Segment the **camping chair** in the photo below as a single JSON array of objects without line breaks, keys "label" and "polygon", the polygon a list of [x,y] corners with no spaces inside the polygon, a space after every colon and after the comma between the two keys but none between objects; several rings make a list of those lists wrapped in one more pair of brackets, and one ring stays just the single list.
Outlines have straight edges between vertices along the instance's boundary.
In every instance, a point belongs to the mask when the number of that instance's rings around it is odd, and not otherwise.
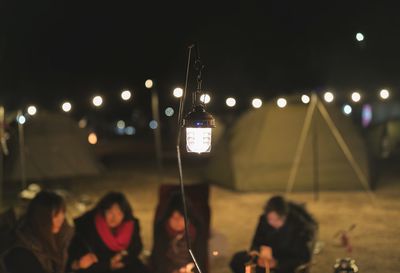
[{"label": "camping chair", "polygon": [[[190,202],[191,207],[190,207],[192,215],[196,215],[196,219],[200,222],[201,226],[204,230],[202,231],[206,240],[200,242],[203,244],[201,248],[207,253],[203,253],[207,258],[205,264],[200,264],[203,273],[207,273],[209,268],[208,253],[208,240],[210,236],[210,218],[209,195],[209,184],[194,184],[192,185],[185,186],[185,192],[187,200]],[[161,218],[164,215],[167,208],[170,197],[180,191],[180,186],[173,184],[162,184],[159,189],[159,197],[157,206],[153,225],[153,229],[156,229],[156,224]]]},{"label": "camping chair", "polygon": [[0,254],[6,250],[13,242],[14,237],[13,235],[14,229],[17,223],[17,217],[13,208],[11,208],[6,211],[0,214]]}]

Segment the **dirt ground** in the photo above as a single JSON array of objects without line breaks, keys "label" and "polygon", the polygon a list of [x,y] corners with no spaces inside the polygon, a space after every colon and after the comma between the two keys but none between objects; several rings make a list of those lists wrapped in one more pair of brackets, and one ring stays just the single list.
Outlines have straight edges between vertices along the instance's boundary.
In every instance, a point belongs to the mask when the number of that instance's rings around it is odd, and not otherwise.
[{"label": "dirt ground", "polygon": [[[389,273],[400,272],[400,181],[396,178],[388,178],[391,182],[383,184],[375,193],[375,202],[373,203],[364,192],[321,192],[319,201],[314,201],[312,193],[294,193],[288,197],[292,200],[306,203],[307,207],[320,223],[319,239],[320,253],[314,256],[314,264],[311,272],[333,272],[333,265],[337,258],[348,256],[354,258],[362,273]],[[152,243],[152,223],[157,202],[158,187],[161,182],[154,167],[150,165],[134,163],[125,165],[112,165],[101,177],[93,178],[83,178],[51,184],[51,188],[63,188],[67,197],[73,205],[69,207],[70,216],[77,216],[85,207],[75,202],[79,200],[87,200],[94,203],[101,195],[110,190],[117,190],[126,193],[133,206],[136,216],[140,219],[145,250],[150,251]],[[211,273],[230,273],[228,263],[234,252],[248,248],[264,203],[273,193],[240,193],[215,186],[211,186],[210,204],[212,216],[210,247],[210,253],[217,251],[218,255],[210,257]],[[357,225],[350,235],[354,249],[351,254],[346,253],[343,248],[337,246],[338,241],[333,237],[338,231],[348,229],[353,224]],[[163,183],[177,183],[177,170],[174,164],[164,168]],[[201,170],[183,166],[186,184],[198,182]]]}]

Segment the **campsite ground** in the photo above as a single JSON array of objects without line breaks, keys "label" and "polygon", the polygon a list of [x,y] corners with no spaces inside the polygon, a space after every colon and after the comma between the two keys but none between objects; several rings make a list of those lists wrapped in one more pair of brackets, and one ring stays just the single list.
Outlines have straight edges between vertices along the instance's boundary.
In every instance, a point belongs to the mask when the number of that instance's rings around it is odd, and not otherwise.
[{"label": "campsite ground", "polygon": [[[313,201],[312,193],[294,193],[289,198],[299,202],[305,202],[308,208],[320,223],[319,239],[322,252],[314,256],[314,264],[312,272],[333,272],[332,267],[336,258],[350,256],[355,259],[362,273],[390,273],[399,271],[400,265],[400,182],[394,165],[393,173],[386,172],[382,178],[382,182],[376,191],[376,199],[374,204],[364,192],[321,192],[319,201]],[[69,209],[71,216],[76,216],[84,209],[83,202],[78,201],[86,200],[88,205],[109,190],[119,190],[126,193],[134,208],[135,214],[141,222],[144,244],[147,251],[151,249],[152,239],[152,223],[157,202],[158,187],[160,183],[154,164],[144,161],[116,160],[106,162],[106,171],[100,177],[92,178],[84,178],[48,184],[51,188],[62,188],[70,203]],[[211,272],[230,273],[228,264],[233,252],[248,248],[258,217],[267,198],[275,193],[240,193],[215,186],[211,186],[210,206],[212,213],[210,252],[217,251],[219,255],[210,257]],[[348,254],[341,248],[335,245],[339,242],[332,237],[339,231],[347,228],[353,224],[357,226],[351,233],[351,238],[354,248],[353,253]],[[186,184],[198,182],[202,169],[189,162],[184,165]],[[174,162],[170,162],[164,169],[163,183],[177,183],[177,172]]]}]

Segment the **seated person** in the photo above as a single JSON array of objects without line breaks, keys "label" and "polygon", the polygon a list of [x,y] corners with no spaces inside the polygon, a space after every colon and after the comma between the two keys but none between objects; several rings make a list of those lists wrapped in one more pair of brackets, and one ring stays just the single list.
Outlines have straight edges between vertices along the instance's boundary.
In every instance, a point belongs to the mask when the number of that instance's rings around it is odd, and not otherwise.
[{"label": "seated person", "polygon": [[[188,251],[185,233],[184,208],[183,207],[181,197],[179,194],[174,194],[170,199],[167,206],[162,216],[158,219],[156,219],[154,231],[154,242],[151,257],[151,266],[154,272],[155,273],[181,273],[190,272],[194,267],[192,259]],[[204,266],[205,264],[207,252],[202,249],[201,240],[206,240],[204,232],[203,232],[200,224],[195,217],[189,215],[189,234],[191,242],[191,247],[196,259],[200,266]]]},{"label": "seated person", "polygon": [[3,260],[5,269],[0,267],[0,272],[19,273],[64,273],[67,260],[67,250],[73,232],[71,227],[66,223],[65,218],[66,205],[62,197],[53,192],[47,191],[40,191],[32,200],[29,204],[26,213],[16,224],[16,228],[15,233],[10,233],[13,237],[13,245],[4,255]]},{"label": "seated person", "polygon": [[[317,224],[310,214],[301,206],[291,202],[287,202],[282,196],[274,196],[267,202],[264,212],[260,217],[259,221],[251,246],[251,251],[258,253],[256,272],[265,272],[265,267],[268,266],[272,272],[279,273],[294,273],[297,267],[311,261],[312,249],[311,245],[314,240],[317,229]],[[230,266],[234,273],[243,273],[245,269],[245,263],[251,259],[248,252],[239,252],[233,256]]]},{"label": "seated person", "polygon": [[98,203],[96,207],[75,220],[75,235],[71,243],[69,251],[70,255],[69,260],[69,269],[76,272],[99,273],[115,272],[122,273],[134,272],[140,273],[145,271],[145,267],[138,257],[142,250],[142,241],[140,235],[140,228],[138,219],[133,216],[132,208],[124,195],[118,192],[110,192],[103,197]]}]

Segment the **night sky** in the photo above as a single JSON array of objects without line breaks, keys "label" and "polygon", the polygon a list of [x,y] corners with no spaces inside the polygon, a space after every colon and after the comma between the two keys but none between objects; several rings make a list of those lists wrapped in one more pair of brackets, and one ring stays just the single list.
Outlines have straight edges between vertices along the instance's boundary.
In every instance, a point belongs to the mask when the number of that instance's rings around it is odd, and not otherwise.
[{"label": "night sky", "polygon": [[[30,1],[1,0],[0,5],[0,100],[11,108],[33,103],[49,107],[58,107],[61,100],[68,99],[83,106],[89,104],[91,96],[96,93],[117,99],[121,90],[125,88],[133,90],[137,99],[144,98],[144,81],[148,78],[155,79],[162,99],[170,100],[172,88],[183,83],[188,45],[194,42],[199,44],[202,59],[205,64],[204,85],[222,104],[226,96],[233,95],[247,101],[256,94],[266,99],[278,94],[285,94],[307,90],[322,90],[326,88],[345,90],[360,89],[366,92],[375,92],[381,87],[400,88],[398,69],[400,58],[400,21],[397,7],[384,1],[262,1],[263,5],[244,4],[238,5],[231,3],[221,7],[214,3],[188,1],[174,5],[167,1],[162,4],[131,4],[139,1],[109,1],[103,4],[96,1]],[[356,32],[363,32],[365,39],[361,44],[355,40]]]}]

